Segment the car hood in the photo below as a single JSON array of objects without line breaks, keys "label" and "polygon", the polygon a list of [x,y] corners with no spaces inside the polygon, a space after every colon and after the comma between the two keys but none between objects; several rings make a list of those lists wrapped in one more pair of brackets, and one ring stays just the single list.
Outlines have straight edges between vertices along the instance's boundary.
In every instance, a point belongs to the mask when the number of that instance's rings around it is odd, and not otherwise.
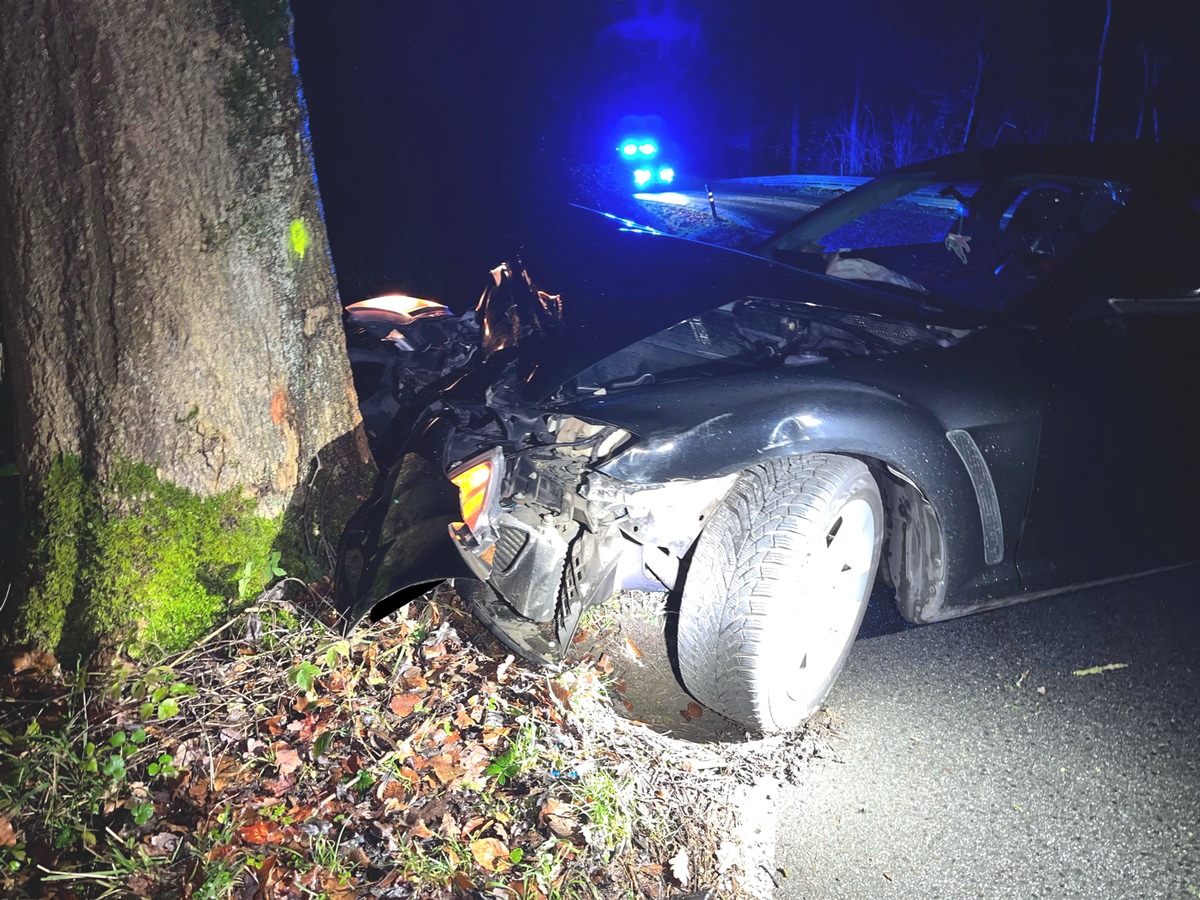
[{"label": "car hood", "polygon": [[517,357],[516,388],[523,400],[538,402],[588,367],[618,351],[692,317],[747,297],[868,316],[881,316],[919,324],[968,329],[982,324],[965,313],[944,311],[915,296],[798,270],[760,257],[671,236],[604,213],[572,206],[509,260],[492,271],[492,281],[475,310],[483,359]]}]

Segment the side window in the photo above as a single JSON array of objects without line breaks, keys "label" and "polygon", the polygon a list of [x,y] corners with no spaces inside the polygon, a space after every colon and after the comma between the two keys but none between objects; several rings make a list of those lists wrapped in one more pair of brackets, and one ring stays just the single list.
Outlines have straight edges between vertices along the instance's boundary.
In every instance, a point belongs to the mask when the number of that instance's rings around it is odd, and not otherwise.
[{"label": "side window", "polygon": [[1126,185],[1110,181],[1080,180],[1034,180],[1024,185],[1001,215],[999,225],[1002,233],[1028,242],[1029,249],[1034,252],[1060,257],[1074,252],[1081,242],[1107,223],[1128,201],[1130,191]]},{"label": "side window", "polygon": [[920,244],[941,244],[958,219],[962,211],[959,197],[965,199],[973,193],[977,185],[933,183],[903,195],[869,211],[822,237],[819,242],[829,251],[845,248],[862,249],[902,246]]}]

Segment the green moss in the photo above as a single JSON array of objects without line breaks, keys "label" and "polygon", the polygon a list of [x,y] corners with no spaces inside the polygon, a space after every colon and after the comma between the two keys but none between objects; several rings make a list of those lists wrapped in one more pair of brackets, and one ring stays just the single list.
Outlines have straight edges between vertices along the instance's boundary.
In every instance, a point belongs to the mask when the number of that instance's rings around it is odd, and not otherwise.
[{"label": "green moss", "polygon": [[256,48],[269,50],[281,45],[288,39],[288,12],[286,0],[232,0],[231,4],[242,20],[248,37]]},{"label": "green moss", "polygon": [[183,649],[257,594],[272,580],[272,547],[280,528],[279,520],[260,517],[238,491],[205,498],[159,478],[148,465],[120,464],[110,478],[100,480],[83,472],[77,460],[65,458],[55,465],[41,505],[36,557],[39,575],[18,622],[18,637],[55,650],[61,658],[78,658],[106,639],[118,639],[133,656]]},{"label": "green moss", "polygon": [[55,462],[49,473],[34,526],[33,568],[41,575],[17,616],[16,627],[20,639],[44,647],[56,647],[61,638],[67,611],[73,602],[81,570],[81,550],[86,522],[85,481],[78,458],[64,456]]}]

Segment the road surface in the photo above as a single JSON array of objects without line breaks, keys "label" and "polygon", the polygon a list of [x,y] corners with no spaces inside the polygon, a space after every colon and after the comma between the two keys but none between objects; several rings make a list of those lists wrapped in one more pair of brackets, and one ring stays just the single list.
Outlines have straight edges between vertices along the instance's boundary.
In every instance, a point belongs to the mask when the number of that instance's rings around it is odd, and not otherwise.
[{"label": "road surface", "polygon": [[[828,701],[837,732],[822,757],[811,761],[796,783],[782,783],[773,790],[777,898],[925,900],[929,898],[1200,898],[1200,592],[1195,567],[924,627],[907,627],[888,605],[888,591],[877,591],[866,624]],[[677,714],[688,699],[670,679],[670,664],[646,621],[629,623],[645,661],[626,675],[633,715],[703,740],[711,715],[686,723]],[[733,731],[718,725],[710,737],[731,738]]]},{"label": "road surface", "polygon": [[[718,215],[730,222],[752,228],[765,236],[777,231],[835,195],[832,191],[810,191],[787,193],[740,183],[726,187],[717,182],[713,187]],[[682,199],[691,208],[708,213],[710,208],[706,192],[678,191],[674,192],[637,194],[637,198],[650,203],[661,197],[659,202],[679,204]]]}]

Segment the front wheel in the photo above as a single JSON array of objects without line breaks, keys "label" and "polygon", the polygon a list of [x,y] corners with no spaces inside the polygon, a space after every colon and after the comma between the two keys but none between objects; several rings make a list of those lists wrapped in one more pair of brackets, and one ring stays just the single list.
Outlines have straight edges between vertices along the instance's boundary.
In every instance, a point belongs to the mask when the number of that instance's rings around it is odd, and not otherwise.
[{"label": "front wheel", "polygon": [[840,672],[863,617],[878,564],[883,533],[883,510],[878,487],[867,466],[857,460],[826,453],[775,460],[747,470],[735,483],[699,537],[682,592],[677,643],[680,671],[686,687],[702,704],[743,725],[764,733],[792,729],[816,711]]}]

